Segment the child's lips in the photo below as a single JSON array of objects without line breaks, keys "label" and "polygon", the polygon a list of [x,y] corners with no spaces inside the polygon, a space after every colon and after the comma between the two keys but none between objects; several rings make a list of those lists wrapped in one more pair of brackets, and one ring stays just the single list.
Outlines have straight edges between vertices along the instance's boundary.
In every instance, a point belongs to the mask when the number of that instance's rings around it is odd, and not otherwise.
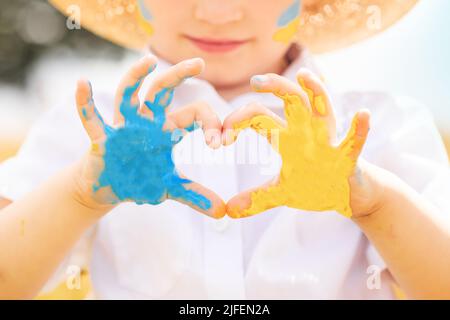
[{"label": "child's lips", "polygon": [[214,53],[222,53],[234,50],[250,41],[249,39],[243,40],[218,39],[199,38],[185,35],[186,40],[187,39],[197,47],[203,51]]}]

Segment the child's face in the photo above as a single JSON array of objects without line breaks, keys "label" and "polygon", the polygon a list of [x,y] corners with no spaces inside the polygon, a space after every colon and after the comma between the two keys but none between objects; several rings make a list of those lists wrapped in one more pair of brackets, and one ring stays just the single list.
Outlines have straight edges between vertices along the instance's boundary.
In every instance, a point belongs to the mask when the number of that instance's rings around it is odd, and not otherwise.
[{"label": "child's face", "polygon": [[292,18],[298,16],[301,1],[297,0],[167,0],[141,0],[141,4],[154,30],[151,40],[152,49],[160,56],[172,63],[192,57],[202,57],[206,63],[206,69],[202,76],[217,87],[223,87],[234,86],[248,81],[249,77],[255,74],[267,72],[277,72],[282,68],[283,57],[290,44],[275,42],[272,38],[275,32],[280,29],[277,25],[278,21],[287,15]]}]

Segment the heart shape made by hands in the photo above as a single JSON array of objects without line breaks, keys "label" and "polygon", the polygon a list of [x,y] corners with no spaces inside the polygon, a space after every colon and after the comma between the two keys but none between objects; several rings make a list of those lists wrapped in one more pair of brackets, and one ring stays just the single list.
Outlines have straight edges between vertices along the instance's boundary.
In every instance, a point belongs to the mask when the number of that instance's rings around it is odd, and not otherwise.
[{"label": "heart shape made by hands", "polygon": [[[368,134],[368,115],[360,112],[356,115],[346,138],[337,146],[333,145],[335,121],[331,104],[323,85],[310,73],[304,73],[298,78],[300,86],[295,85],[286,79],[276,75],[262,81],[254,81],[253,86],[256,91],[273,93],[284,101],[285,121],[263,107],[243,117],[229,116],[222,126],[222,130],[229,129],[225,134],[225,144],[233,143],[241,130],[250,128],[267,138],[272,146],[281,155],[282,165],[279,176],[264,185],[244,192],[233,197],[226,205],[214,192],[188,179],[178,172],[172,158],[173,147],[182,140],[184,135],[198,128],[196,119],[182,125],[166,114],[173,97],[174,87],[164,88],[157,92],[140,107],[136,96],[145,76],[132,76],[125,80],[116,114],[116,127],[109,126],[103,121],[92,100],[92,89],[81,82],[77,92],[77,104],[83,124],[91,139],[92,148],[89,156],[93,165],[89,172],[87,180],[94,181],[92,193],[101,202],[113,202],[132,201],[139,204],[158,204],[167,199],[174,199],[218,219],[226,214],[234,218],[248,217],[278,206],[283,206],[312,211],[323,211],[334,210],[347,217],[351,216],[349,177],[354,174],[356,163]],[[146,73],[152,72],[147,68]],[[230,131],[232,138],[229,142]]]},{"label": "heart shape made by hands", "polygon": [[303,69],[297,75],[299,86],[277,75],[265,76],[262,82],[258,77],[252,81],[253,87],[256,91],[273,93],[284,101],[284,121],[264,107],[256,105],[246,116],[238,117],[229,116],[224,123],[226,128],[232,128],[230,141],[235,142],[238,134],[242,130],[250,128],[265,137],[282,159],[282,166],[278,176],[262,186],[248,190],[232,198],[227,204],[227,214],[234,218],[248,217],[275,207],[283,206],[312,211],[336,211],[348,218],[352,216],[352,209],[350,203],[350,177],[354,174],[357,161],[367,138],[369,127],[369,115],[366,111],[359,112],[355,115],[346,137],[339,145],[335,145],[335,120],[332,105],[323,83],[309,71]]}]

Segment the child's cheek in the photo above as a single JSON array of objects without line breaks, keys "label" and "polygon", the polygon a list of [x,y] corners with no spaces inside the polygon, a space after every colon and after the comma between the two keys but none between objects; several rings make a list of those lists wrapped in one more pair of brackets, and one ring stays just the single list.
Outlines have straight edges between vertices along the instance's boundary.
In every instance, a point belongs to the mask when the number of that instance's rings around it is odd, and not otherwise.
[{"label": "child's cheek", "polygon": [[289,43],[294,37],[297,34],[300,21],[301,0],[294,0],[291,4],[279,17],[277,23],[277,30],[273,36],[273,40],[284,43]]}]

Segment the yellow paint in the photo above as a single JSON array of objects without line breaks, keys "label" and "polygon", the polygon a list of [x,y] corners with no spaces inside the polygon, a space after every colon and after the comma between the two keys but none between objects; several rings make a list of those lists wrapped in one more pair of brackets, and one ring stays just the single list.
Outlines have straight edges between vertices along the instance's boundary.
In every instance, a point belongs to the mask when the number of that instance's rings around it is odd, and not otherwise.
[{"label": "yellow paint", "polygon": [[34,300],[82,300],[87,298],[88,294],[92,291],[92,287],[90,278],[88,270],[82,270],[81,275],[81,280],[80,289],[68,289],[66,282],[62,282],[55,288],[52,291],[38,295]]},{"label": "yellow paint", "polygon": [[146,19],[145,18],[139,10],[138,17],[138,22],[142,29],[149,35],[153,35],[154,30],[152,24]]},{"label": "yellow paint", "polygon": [[287,44],[291,41],[298,32],[298,30],[300,22],[300,18],[298,17],[292,21],[287,25],[277,30],[273,36],[273,40],[279,42],[281,42]]},{"label": "yellow paint", "polygon": [[97,143],[93,143],[91,146],[91,151],[96,152],[100,151],[99,150],[99,145]]},{"label": "yellow paint", "polygon": [[320,115],[325,116],[326,114],[326,108],[325,99],[322,95],[316,96],[314,95],[314,91],[307,87],[303,79],[299,80],[301,86],[303,89],[308,95],[310,101],[313,101],[313,107],[316,112]]},{"label": "yellow paint", "polygon": [[[279,96],[284,100],[287,127],[282,127],[269,117],[264,114],[234,125],[237,132],[250,127],[255,130],[265,129],[262,134],[268,138],[278,133],[278,150],[283,161],[278,182],[274,185],[251,193],[251,203],[249,207],[243,210],[238,208],[229,208],[230,216],[239,217],[253,215],[278,206],[286,206],[299,209],[313,211],[323,211],[334,210],[347,217],[351,217],[349,177],[352,175],[357,161],[351,156],[354,149],[354,138],[356,131],[357,121],[355,117],[347,137],[339,146],[331,145],[328,129],[325,118],[316,116],[306,107],[298,96],[292,95]],[[321,104],[320,100],[314,99],[315,103]]]},{"label": "yellow paint", "polygon": [[403,290],[396,284],[392,284],[392,288],[393,292],[394,295],[397,300],[407,300],[407,297]]},{"label": "yellow paint", "polygon": [[326,107],[325,100],[323,96],[316,96],[315,98],[314,96],[315,109],[319,114],[320,115],[325,116],[326,114]]}]

